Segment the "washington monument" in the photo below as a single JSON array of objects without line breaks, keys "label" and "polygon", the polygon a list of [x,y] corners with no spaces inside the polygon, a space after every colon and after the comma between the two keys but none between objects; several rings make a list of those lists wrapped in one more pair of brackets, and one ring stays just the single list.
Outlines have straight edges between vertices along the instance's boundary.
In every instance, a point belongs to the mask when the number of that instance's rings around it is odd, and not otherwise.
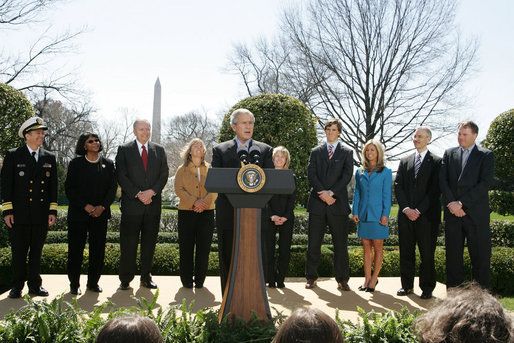
[{"label": "washington monument", "polygon": [[151,137],[152,142],[160,144],[161,142],[161,86],[160,81],[158,77],[154,86],[154,93],[153,112],[152,133]]}]

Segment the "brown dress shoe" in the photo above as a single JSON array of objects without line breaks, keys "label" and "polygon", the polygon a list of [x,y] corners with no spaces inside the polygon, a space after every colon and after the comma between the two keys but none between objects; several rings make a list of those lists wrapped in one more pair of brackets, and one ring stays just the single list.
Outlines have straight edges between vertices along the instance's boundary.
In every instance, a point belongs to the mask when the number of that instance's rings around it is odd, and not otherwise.
[{"label": "brown dress shoe", "polygon": [[307,281],[305,285],[305,288],[308,289],[312,289],[316,287],[317,281],[313,279],[307,279]]},{"label": "brown dress shoe", "polygon": [[351,290],[349,286],[347,281],[340,281],[342,282],[338,282],[338,287],[336,287],[340,290],[345,291],[349,291]]}]

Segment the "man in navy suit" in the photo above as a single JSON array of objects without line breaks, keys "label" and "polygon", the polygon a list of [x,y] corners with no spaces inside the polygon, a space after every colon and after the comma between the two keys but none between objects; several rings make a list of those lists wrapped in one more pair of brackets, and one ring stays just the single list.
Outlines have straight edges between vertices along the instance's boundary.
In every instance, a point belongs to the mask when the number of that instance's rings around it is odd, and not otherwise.
[{"label": "man in navy suit", "polygon": [[[243,149],[247,151],[253,146],[258,146],[261,153],[261,168],[274,168],[274,164],[272,160],[272,148],[266,144],[252,139],[254,127],[255,119],[254,115],[247,109],[238,109],[232,112],[230,119],[232,128],[236,135],[234,139],[220,143],[213,148],[213,156],[211,166],[214,168],[240,168],[242,163],[238,155],[238,149]],[[219,194],[216,203],[216,223],[218,239],[218,248],[220,275],[222,292],[223,294],[228,279],[228,275],[231,261],[234,229],[234,208],[230,203],[225,194]]]},{"label": "man in navy suit", "polygon": [[311,289],[315,287],[318,276],[317,269],[320,263],[322,243],[327,224],[331,232],[334,249],[334,271],[339,290],[349,291],[348,281],[349,277],[349,259],[347,247],[348,241],[348,216],[350,209],[348,201],[347,186],[351,179],[353,172],[353,154],[351,150],[340,143],[338,138],[342,131],[342,123],[338,119],[332,118],[325,123],[325,132],[327,141],[316,147],[311,152],[308,167],[308,178],[312,187],[307,207],[309,214],[308,239],[308,246],[305,273],[307,281],[305,287]]},{"label": "man in navy suit", "polygon": [[402,159],[400,162],[395,180],[395,193],[399,206],[398,217],[400,256],[400,270],[402,286],[396,295],[403,296],[413,293],[415,270],[415,249],[417,243],[421,257],[419,284],[422,290],[421,299],[430,299],[436,284],[434,256],[439,225],[441,218],[441,211],[439,181],[439,171],[441,158],[430,152],[427,148],[432,136],[431,131],[428,127],[420,127],[414,132],[413,142],[416,149],[415,153]]},{"label": "man in navy suit", "polygon": [[488,192],[493,180],[494,170],[494,157],[491,151],[478,146],[474,143],[478,134],[478,126],[472,121],[468,120],[459,124],[458,138],[459,146],[445,150],[440,171],[440,185],[443,196],[445,227],[446,261],[447,288],[456,287],[464,282],[464,269],[463,256],[464,242],[466,238],[471,263],[472,278],[485,288],[489,287],[490,275],[491,242],[490,215]]},{"label": "man in navy suit", "polygon": [[122,145],[118,149],[116,160],[116,168],[117,178],[122,190],[121,205],[120,249],[121,251],[119,273],[120,283],[120,289],[124,290],[128,289],[136,271],[136,259],[139,236],[141,236],[141,285],[148,288],[158,288],[152,280],[151,272],[159,228],[161,212],[161,192],[167,182],[169,172],[166,155],[163,147],[149,141],[150,135],[150,123],[146,120],[135,120],[133,127],[136,140]]}]

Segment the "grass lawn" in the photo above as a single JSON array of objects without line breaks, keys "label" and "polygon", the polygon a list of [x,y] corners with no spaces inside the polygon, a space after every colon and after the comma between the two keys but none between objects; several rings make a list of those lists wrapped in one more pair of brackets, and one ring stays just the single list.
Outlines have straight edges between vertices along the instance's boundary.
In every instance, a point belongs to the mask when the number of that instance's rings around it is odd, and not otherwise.
[{"label": "grass lawn", "polygon": [[501,295],[498,299],[503,306],[505,308],[511,312],[514,312],[514,297],[502,296]]}]

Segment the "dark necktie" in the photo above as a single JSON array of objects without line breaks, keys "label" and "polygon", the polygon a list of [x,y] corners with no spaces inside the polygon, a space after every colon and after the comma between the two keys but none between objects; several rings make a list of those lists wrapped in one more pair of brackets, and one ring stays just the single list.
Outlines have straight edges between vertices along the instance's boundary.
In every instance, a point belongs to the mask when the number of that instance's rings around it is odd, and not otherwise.
[{"label": "dark necktie", "polygon": [[142,148],[143,150],[141,155],[143,164],[145,171],[147,171],[147,167],[148,159],[147,151],[145,145],[143,145]]},{"label": "dark necktie", "polygon": [[34,151],[32,152],[31,153],[32,157],[37,164],[36,156],[36,152]]},{"label": "dark necktie", "polygon": [[419,170],[421,163],[421,156],[422,155],[418,154],[415,162],[415,178],[417,178]]},{"label": "dark necktie", "polygon": [[333,154],[333,147],[330,143],[328,153],[329,160],[332,158]]}]

